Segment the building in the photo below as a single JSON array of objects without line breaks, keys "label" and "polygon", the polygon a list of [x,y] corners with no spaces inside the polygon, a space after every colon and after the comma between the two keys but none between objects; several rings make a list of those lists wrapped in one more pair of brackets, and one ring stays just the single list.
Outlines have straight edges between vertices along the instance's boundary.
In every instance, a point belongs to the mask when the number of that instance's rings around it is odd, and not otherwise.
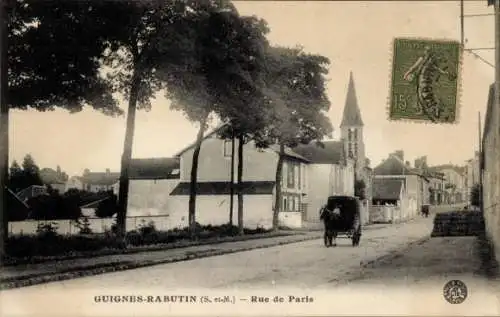
[{"label": "building", "polygon": [[423,156],[418,158],[414,162],[414,168],[417,172],[425,177],[428,181],[429,200],[429,204],[434,205],[439,205],[443,203],[446,192],[444,186],[445,182],[444,179],[444,174],[438,171],[434,171],[430,169],[427,163],[427,156]]},{"label": "building", "polygon": [[409,218],[416,216],[420,211],[422,206],[429,204],[430,200],[429,189],[429,179],[418,169],[412,168],[410,163],[408,161],[404,161],[404,151],[397,151],[388,155],[390,156],[373,169],[374,175],[374,182],[381,179],[385,179],[402,180],[406,192],[407,206],[402,206],[408,209],[407,213]]},{"label": "building", "polygon": [[[286,148],[282,174],[282,186],[281,209],[278,214],[280,226],[292,228],[301,227],[304,220],[318,221],[320,208],[325,202],[328,195],[353,195],[354,179],[354,164],[343,155],[343,143],[338,141],[324,141],[319,144],[315,143],[299,146],[294,149]],[[189,145],[172,158],[134,159],[131,164],[130,174],[129,203],[128,208],[130,216],[164,216],[161,220],[169,223],[161,226],[171,228],[187,226],[192,158],[195,145]],[[196,221],[201,224],[219,225],[228,223],[230,218],[231,166],[231,140],[225,140],[218,137],[219,127],[204,137],[201,147],[197,175],[196,194]],[[272,225],[273,211],[275,203],[275,181],[276,169],[279,156],[279,147],[275,145],[264,149],[257,148],[252,141],[244,144],[243,180],[244,226],[250,228],[261,227],[269,229]],[[233,224],[237,224],[237,197],[235,189],[233,199]],[[235,180],[237,171],[238,160],[236,156],[234,162]],[[238,141],[234,140],[237,148]]]},{"label": "building", "polygon": [[488,239],[493,243],[494,247],[496,260],[500,262],[500,206],[499,202],[500,192],[500,158],[500,121],[496,118],[500,118],[500,111],[499,107],[495,106],[495,86],[490,84],[485,118],[482,142],[482,151],[481,155],[480,166],[483,176],[482,205]]},{"label": "building", "polygon": [[313,143],[306,145],[300,145],[292,150],[308,160],[306,167],[308,172],[307,193],[308,207],[303,218],[310,222],[319,222],[319,210],[326,202],[326,197],[334,195],[341,195],[354,196],[355,168],[354,160],[346,157],[344,150],[344,141],[323,141],[319,144]]},{"label": "building", "polygon": [[[346,102],[341,127],[341,141],[328,140],[290,148],[286,148],[282,174],[281,209],[278,214],[280,226],[294,228],[301,227],[304,221],[319,223],[319,210],[329,195],[354,195],[354,187],[356,176],[366,181],[367,197],[371,197],[371,170],[368,166],[369,161],[365,155],[363,136],[363,124],[356,97],[352,73],[349,80]],[[158,164],[140,177],[131,175],[129,197],[129,214],[162,215],[169,218],[170,226],[184,227],[188,225],[188,212],[191,172],[194,144],[191,144],[171,158],[144,160],[142,170],[148,169],[155,160]],[[231,164],[231,145],[238,147],[238,140],[222,139],[218,136],[218,132],[223,126],[207,134],[203,139],[199,155],[196,190],[196,221],[202,224],[218,225],[228,223],[230,218]],[[243,146],[244,152],[242,187],[244,207],[244,227],[271,227],[275,202],[275,177],[280,147],[274,145],[264,149],[257,148],[251,140]],[[235,190],[233,200],[233,223],[237,224],[237,199]],[[369,201],[365,199],[363,213],[367,222]],[[233,164],[236,179],[238,160],[235,156]],[[167,176],[167,171],[173,171],[178,169],[178,174]],[[139,159],[134,164],[139,164]]]},{"label": "building", "polygon": [[130,179],[129,186],[129,192],[127,212],[128,216],[158,216],[163,215],[168,216],[169,208],[168,202],[170,197],[170,194],[180,182],[180,158],[145,158],[143,159],[132,159],[130,164],[129,175]]},{"label": "building", "polygon": [[358,103],[353,75],[351,71],[349,78],[349,81],[347,89],[346,101],[344,106],[342,120],[340,125],[341,135],[341,139],[344,145],[344,153],[346,153],[347,157],[353,159],[356,173],[355,178],[356,181],[362,181],[365,186],[364,192],[365,198],[362,202],[364,208],[364,212],[368,214],[372,199],[372,192],[373,170],[369,167],[370,161],[366,156],[363,131],[364,125],[361,114],[360,108]]},{"label": "building", "polygon": [[409,201],[405,185],[405,179],[399,178],[378,178],[373,181],[373,203],[369,220],[372,223],[393,223],[403,221],[409,219],[415,213],[411,213],[412,209],[409,206]]},{"label": "building", "polygon": [[451,164],[445,164],[431,167],[428,169],[432,172],[436,172],[441,173],[444,177],[444,186],[445,192],[444,203],[449,204],[461,203],[465,201],[469,195],[467,191],[466,181],[465,174],[465,168],[456,166]]},{"label": "building", "polygon": [[465,179],[467,194],[467,200],[470,205],[471,201],[471,193],[474,186],[480,184],[480,155],[479,151],[476,151],[474,157],[475,158],[470,159],[466,162],[465,173],[464,175]]},{"label": "building", "polygon": [[83,190],[84,188],[84,187],[81,176],[71,176],[73,177],[69,177],[69,178],[66,182],[66,187],[65,191],[67,191],[71,189]]},{"label": "building", "polygon": [[92,172],[91,173],[89,169],[85,169],[83,176],[79,180],[81,183],[82,189],[88,191],[95,192],[113,190],[115,186],[114,185],[119,181],[120,173],[112,172],[108,169],[104,172]]},{"label": "building", "polygon": [[49,168],[42,168],[40,171],[40,177],[44,185],[49,186],[54,190],[58,190],[57,191],[62,194],[66,191],[66,183],[68,179],[68,175],[64,172],[63,173],[58,165],[56,170]]}]

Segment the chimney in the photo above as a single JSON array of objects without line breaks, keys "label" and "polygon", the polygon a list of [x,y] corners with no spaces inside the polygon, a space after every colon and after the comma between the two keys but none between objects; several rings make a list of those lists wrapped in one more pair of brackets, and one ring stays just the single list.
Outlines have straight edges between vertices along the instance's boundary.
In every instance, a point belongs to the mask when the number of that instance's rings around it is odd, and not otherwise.
[{"label": "chimney", "polygon": [[110,174],[110,169],[108,168],[106,168],[105,172],[106,170],[106,174]]},{"label": "chimney", "polygon": [[88,175],[90,172],[91,171],[87,168],[85,169],[84,170],[84,176]]},{"label": "chimney", "polygon": [[368,168],[370,166],[371,162],[369,158],[365,158],[365,164]]},{"label": "chimney", "polygon": [[402,161],[404,161],[404,151],[400,150],[396,151],[392,154],[397,157]]}]

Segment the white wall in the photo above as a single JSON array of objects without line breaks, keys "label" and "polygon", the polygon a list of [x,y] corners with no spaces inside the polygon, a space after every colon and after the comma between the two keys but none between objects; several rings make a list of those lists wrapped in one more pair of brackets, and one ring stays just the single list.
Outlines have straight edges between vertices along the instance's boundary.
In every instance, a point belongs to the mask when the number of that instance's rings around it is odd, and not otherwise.
[{"label": "white wall", "polygon": [[311,164],[308,169],[308,173],[309,177],[308,182],[308,204],[307,213],[306,217],[307,221],[319,221],[319,211],[321,207],[325,204],[328,196],[332,195],[333,189],[330,185],[331,166],[326,164]]},{"label": "white wall", "polygon": [[169,208],[172,197],[170,194],[179,182],[179,180],[173,179],[162,179],[158,180],[130,180],[129,190],[128,211],[128,216],[166,215],[170,213],[171,208]]},{"label": "white wall", "polygon": [[306,217],[307,221],[319,221],[319,210],[326,202],[328,196],[337,195],[341,195],[354,196],[354,170],[352,166],[344,167],[339,165],[327,164],[310,164],[308,168],[308,208]]},{"label": "white wall", "polygon": [[300,212],[280,212],[278,215],[279,225],[288,228],[294,229],[298,228],[302,228],[302,213]]},{"label": "white wall", "polygon": [[[224,140],[215,137],[205,139],[202,143],[199,160],[197,178],[199,182],[208,181],[230,181],[231,157],[224,157]],[[270,149],[260,150],[256,149],[253,142],[244,145],[244,160],[243,181],[265,181],[274,180],[278,156],[277,153]],[[190,181],[190,175],[192,163],[192,158],[194,149],[189,149],[181,155],[180,177],[182,181]],[[238,141],[235,139],[235,158],[234,162],[235,166],[234,170],[236,180],[238,162],[237,153]]]},{"label": "white wall", "polygon": [[[203,225],[220,225],[228,223],[229,219],[229,207],[230,195],[198,195],[196,201],[196,221]],[[272,195],[245,195],[243,200],[244,208],[244,228],[250,228],[262,227],[267,229],[272,227]],[[172,223],[179,223],[180,228],[188,225],[188,204],[189,196],[185,196],[171,196],[169,203],[169,217]],[[234,199],[233,220],[233,224],[237,226],[237,196],[235,195]]]}]

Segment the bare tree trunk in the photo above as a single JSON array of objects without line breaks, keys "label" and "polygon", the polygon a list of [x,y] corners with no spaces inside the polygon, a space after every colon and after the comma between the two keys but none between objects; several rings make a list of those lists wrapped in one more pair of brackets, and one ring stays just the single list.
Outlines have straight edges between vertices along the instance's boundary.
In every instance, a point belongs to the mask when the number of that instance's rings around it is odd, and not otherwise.
[{"label": "bare tree trunk", "polygon": [[231,227],[232,227],[234,223],[233,220],[234,200],[234,169],[235,149],[235,141],[234,130],[231,135],[232,135],[231,146],[231,160],[230,181],[230,204],[229,219],[229,223]]},{"label": "bare tree trunk", "polygon": [[124,238],[126,233],[126,218],[128,201],[129,187],[129,168],[132,154],[133,140],[135,128],[135,120],[138,97],[138,93],[140,85],[140,78],[139,71],[136,69],[133,74],[130,92],[127,117],[124,146],[121,162],[117,211],[117,223],[118,235],[120,238]]},{"label": "bare tree trunk", "polygon": [[206,123],[208,119],[208,114],[200,122],[200,126],[197,134],[195,146],[193,154],[191,170],[190,179],[190,186],[188,218],[189,228],[190,234],[192,239],[194,239],[196,235],[196,217],[195,219],[196,212],[196,197],[197,177],[199,158],[204,133],[206,129]]},{"label": "bare tree trunk", "polygon": [[7,194],[8,173],[9,153],[9,107],[7,101],[8,75],[7,52],[7,41],[8,37],[7,28],[7,22],[8,18],[7,13],[7,1],[1,1],[0,4],[0,33],[0,48],[1,52],[0,59],[0,138],[1,136],[0,145],[0,206],[1,204],[0,217],[1,222],[0,231],[0,237],[2,240],[0,244],[0,257],[2,262],[5,254],[5,246],[8,236],[8,225]]},{"label": "bare tree trunk", "polygon": [[279,155],[276,171],[275,178],[275,201],[273,213],[273,230],[278,230],[279,222],[279,213],[281,209],[282,193],[282,175],[284,158],[285,150],[284,144],[280,144]]},{"label": "bare tree trunk", "polygon": [[238,138],[239,143],[238,146],[238,152],[237,183],[238,205],[238,221],[239,235],[244,235],[243,210],[243,198],[242,185],[243,163],[243,155],[244,137],[240,134]]}]

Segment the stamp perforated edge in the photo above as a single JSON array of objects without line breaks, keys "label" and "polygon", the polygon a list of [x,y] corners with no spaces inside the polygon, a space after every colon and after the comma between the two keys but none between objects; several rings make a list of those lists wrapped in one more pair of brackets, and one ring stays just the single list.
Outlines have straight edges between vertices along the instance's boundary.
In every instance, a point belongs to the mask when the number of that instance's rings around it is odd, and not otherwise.
[{"label": "stamp perforated edge", "polygon": [[[464,50],[462,45],[456,40],[445,38],[408,37],[394,37],[390,44],[389,54],[389,83],[386,110],[386,115],[389,122],[396,123],[405,123],[439,125],[445,124],[450,125],[459,125],[461,117],[462,83],[462,74]],[[430,120],[420,119],[396,118],[391,118],[392,93],[393,79],[393,71],[395,56],[394,57],[396,40],[413,40],[434,42],[443,43],[451,43],[458,44],[459,49],[458,56],[457,82],[456,95],[456,99],[455,120],[451,122],[440,122],[434,123]]]}]

